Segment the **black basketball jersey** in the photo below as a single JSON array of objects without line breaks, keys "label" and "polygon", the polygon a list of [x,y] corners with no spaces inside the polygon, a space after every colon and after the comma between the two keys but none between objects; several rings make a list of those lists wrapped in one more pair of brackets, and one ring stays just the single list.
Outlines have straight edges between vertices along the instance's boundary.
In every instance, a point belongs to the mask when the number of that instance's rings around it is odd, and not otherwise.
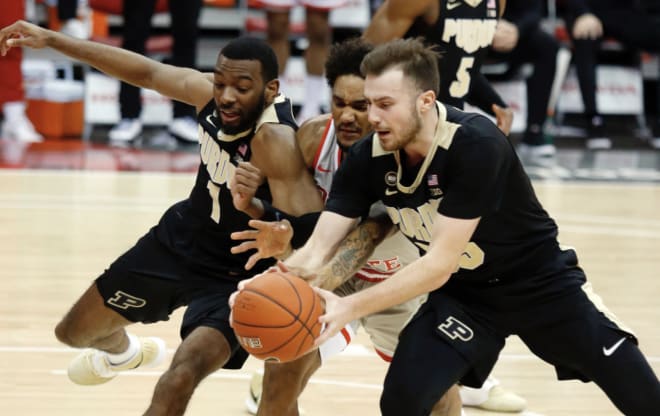
[{"label": "black basketball jersey", "polygon": [[[250,254],[235,255],[229,249],[237,243],[229,238],[231,232],[248,229],[249,216],[235,209],[232,200],[229,184],[239,161],[249,161],[252,154],[250,144],[256,132],[265,123],[285,124],[297,130],[290,101],[280,94],[272,105],[266,108],[254,127],[235,135],[223,134],[221,119],[217,116],[215,103],[212,99],[197,116],[198,123],[201,161],[194,186],[188,199],[176,205],[169,210],[156,228],[159,239],[172,250],[184,256],[193,264],[234,275],[245,274],[243,267]],[[266,200],[271,200],[267,182],[257,190],[257,196]],[[262,261],[257,271],[271,261]]]},{"label": "black basketball jersey", "polygon": [[377,133],[373,133],[354,145],[337,172],[325,209],[352,218],[364,216],[374,201],[382,200],[391,219],[408,239],[416,245],[422,254],[428,249],[435,212],[449,217],[468,219],[481,217],[480,222],[459,264],[460,268],[453,276],[478,281],[505,278],[522,271],[537,272],[545,267],[539,263],[538,250],[532,259],[533,251],[541,247],[557,248],[557,226],[540,204],[510,142],[493,123],[481,115],[464,112],[437,102],[439,120],[431,149],[421,164],[415,168],[405,168],[404,152],[387,152],[381,148]]},{"label": "black basketball jersey", "polygon": [[438,45],[442,56],[439,60],[440,84],[437,98],[442,102],[462,108],[465,97],[469,90],[471,81],[479,72],[493,38],[499,14],[499,0],[438,0],[440,9],[438,19],[432,24],[426,23],[422,17],[418,17],[404,37],[412,37],[423,36],[428,45]]}]

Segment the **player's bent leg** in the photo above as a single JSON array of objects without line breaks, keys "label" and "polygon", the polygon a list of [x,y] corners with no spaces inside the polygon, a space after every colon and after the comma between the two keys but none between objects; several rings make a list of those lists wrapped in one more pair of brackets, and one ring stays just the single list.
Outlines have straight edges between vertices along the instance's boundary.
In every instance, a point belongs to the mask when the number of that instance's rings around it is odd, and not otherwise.
[{"label": "player's bent leg", "polygon": [[96,285],[92,284],[60,322],[55,329],[55,336],[62,342],[72,347],[80,348],[89,347],[74,358],[68,366],[68,376],[74,383],[82,385],[95,385],[105,383],[113,379],[121,371],[159,364],[165,357],[165,344],[160,338],[139,338],[127,334],[123,328],[132,323],[105,305]]},{"label": "player's bent leg", "polygon": [[465,386],[460,386],[460,394],[463,406],[474,407],[489,411],[500,412],[520,412],[524,410],[527,404],[525,399],[510,391],[502,387],[497,379],[489,377],[480,388],[473,388]]},{"label": "player's bent leg", "polygon": [[456,384],[449,389],[433,407],[430,414],[432,416],[454,416],[462,414],[460,394],[459,393],[459,389]]},{"label": "player's bent leg", "polygon": [[293,361],[285,363],[265,362],[261,397],[260,397],[257,415],[299,416],[299,412],[297,400],[313,373],[321,366],[321,358],[318,350],[315,350]]},{"label": "player's bent leg", "polygon": [[145,414],[150,416],[159,415],[182,415],[196,387],[206,376],[219,369],[228,361],[231,355],[231,351],[229,343],[221,331],[213,328],[201,326],[193,330],[182,342],[178,348],[167,371],[160,377],[154,391],[150,405]]},{"label": "player's bent leg", "polygon": [[78,348],[85,348],[90,347],[104,350],[114,354],[124,351],[128,345],[128,341],[122,328],[133,323],[107,307],[95,283],[93,283],[71,308],[55,328],[55,335],[59,341],[71,347]]},{"label": "player's bent leg", "polygon": [[619,338],[624,340],[612,354],[606,356],[603,351],[608,352],[616,346],[619,341],[613,341],[604,350],[600,352],[599,363],[595,363],[590,377],[607,395],[615,406],[625,415],[637,415],[642,416],[657,413],[660,408],[660,382],[648,362],[635,343],[630,338]]},{"label": "player's bent leg", "polygon": [[[428,308],[424,313],[420,313],[403,331],[394,356],[387,373],[380,402],[380,408],[382,416],[427,416],[443,397],[469,369],[470,365],[460,353],[448,343],[435,334],[436,321],[435,312]],[[461,414],[460,406],[444,406],[451,416],[457,416]],[[451,395],[443,399],[449,401]]]}]

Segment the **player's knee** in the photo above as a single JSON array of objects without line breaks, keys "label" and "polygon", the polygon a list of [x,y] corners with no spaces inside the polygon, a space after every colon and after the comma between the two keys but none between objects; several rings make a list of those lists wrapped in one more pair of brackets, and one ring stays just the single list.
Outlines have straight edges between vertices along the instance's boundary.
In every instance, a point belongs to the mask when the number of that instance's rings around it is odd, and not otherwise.
[{"label": "player's knee", "polygon": [[380,408],[382,416],[419,415],[425,414],[423,410],[423,405],[420,400],[420,392],[413,383],[406,383],[404,379],[394,380],[390,380],[386,379],[380,401]]},{"label": "player's knee", "polygon": [[64,344],[71,347],[76,348],[84,348],[89,346],[89,343],[76,331],[72,327],[67,320],[62,320],[56,325],[54,332],[57,339]]}]

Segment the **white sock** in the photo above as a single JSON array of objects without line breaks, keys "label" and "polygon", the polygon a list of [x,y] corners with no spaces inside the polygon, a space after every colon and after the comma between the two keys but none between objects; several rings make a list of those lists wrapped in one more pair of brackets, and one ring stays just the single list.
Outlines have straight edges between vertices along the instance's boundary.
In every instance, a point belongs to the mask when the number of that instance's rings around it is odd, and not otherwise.
[{"label": "white sock", "polygon": [[129,361],[137,355],[140,350],[140,342],[137,336],[131,334],[127,334],[129,340],[129,344],[127,350],[121,353],[113,354],[107,353],[108,360],[111,365],[120,365],[125,363]]},{"label": "white sock", "polygon": [[16,101],[12,102],[6,102],[3,106],[3,114],[7,120],[15,120],[21,118],[26,117],[25,111],[26,109],[26,103],[22,101]]},{"label": "white sock", "polygon": [[485,402],[489,397],[489,393],[491,389],[499,383],[496,379],[489,377],[483,384],[481,388],[473,388],[465,386],[460,386],[459,391],[462,403],[465,405],[478,406]]}]

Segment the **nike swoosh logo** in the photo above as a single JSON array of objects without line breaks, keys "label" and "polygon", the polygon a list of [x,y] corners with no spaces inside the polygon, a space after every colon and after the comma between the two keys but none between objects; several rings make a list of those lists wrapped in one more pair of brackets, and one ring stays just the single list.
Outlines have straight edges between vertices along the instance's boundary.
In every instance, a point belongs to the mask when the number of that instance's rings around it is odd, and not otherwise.
[{"label": "nike swoosh logo", "polygon": [[399,191],[395,190],[386,189],[385,191],[385,195],[388,196],[390,196],[395,194]]},{"label": "nike swoosh logo", "polygon": [[318,167],[317,165],[317,169],[319,172],[326,173],[331,173],[332,171],[331,169],[327,169],[319,165]]},{"label": "nike swoosh logo", "polygon": [[209,114],[208,116],[207,114],[206,121],[212,125],[217,128],[217,127],[212,120],[212,115]]},{"label": "nike swoosh logo", "polygon": [[619,340],[619,341],[609,348],[603,347],[603,354],[606,356],[611,356],[620,346],[627,338],[628,337],[624,337]]},{"label": "nike swoosh logo", "polygon": [[447,10],[451,10],[462,5],[462,2],[458,1],[451,3],[447,3]]}]

